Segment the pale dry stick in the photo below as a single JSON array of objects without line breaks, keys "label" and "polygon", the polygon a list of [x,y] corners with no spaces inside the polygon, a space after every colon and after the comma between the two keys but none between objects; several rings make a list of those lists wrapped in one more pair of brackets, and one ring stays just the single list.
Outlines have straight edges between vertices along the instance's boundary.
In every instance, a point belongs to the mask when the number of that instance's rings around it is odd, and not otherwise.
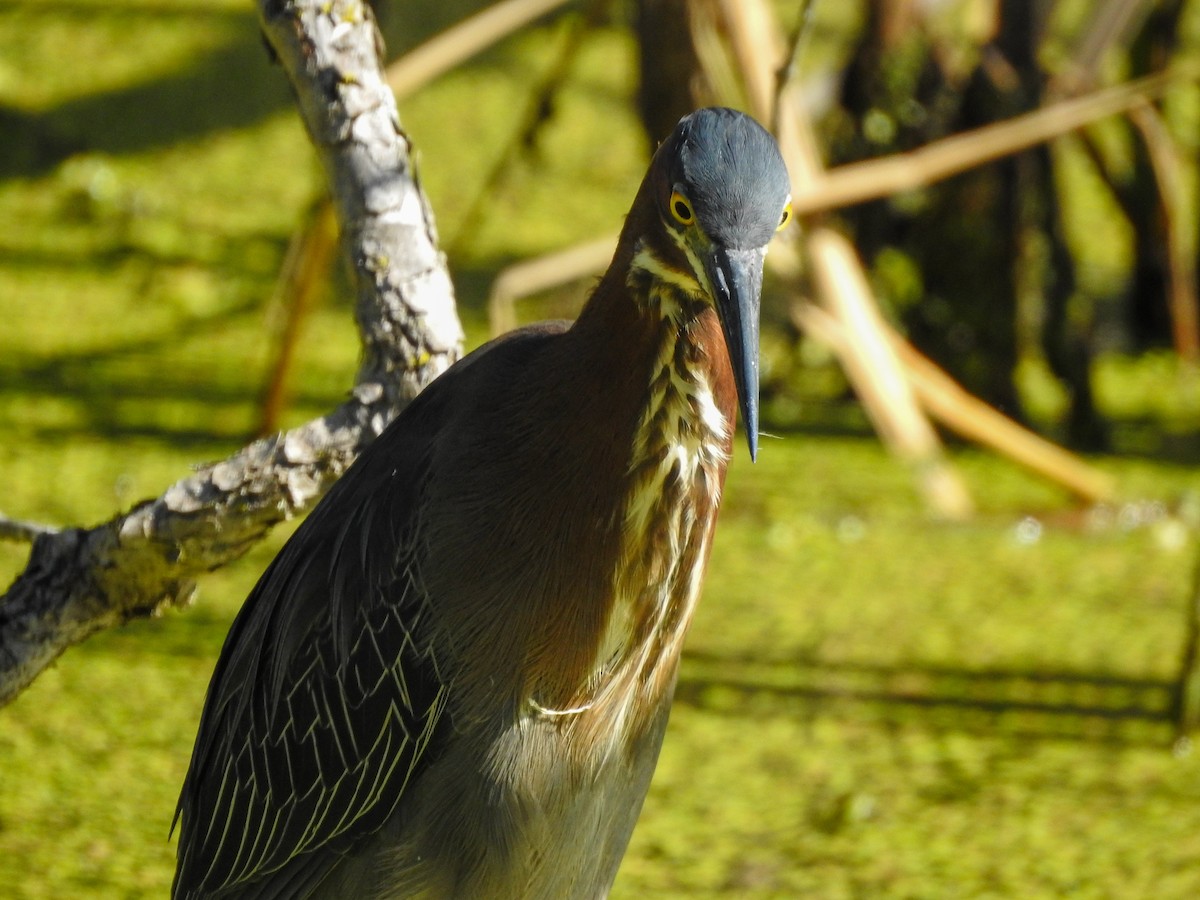
[{"label": "pale dry stick", "polygon": [[[904,369],[884,333],[884,323],[857,252],[843,236],[810,216],[803,224],[803,240],[821,296],[829,311],[843,322],[850,341],[842,364],[870,420],[891,452],[914,468],[925,500],[936,513],[948,519],[965,519],[974,508],[964,481],[947,460],[938,435],[917,400]],[[764,119],[778,109],[776,128],[780,147],[792,177],[794,197],[820,184],[826,176],[813,127],[793,97],[795,84],[777,84],[776,73],[786,61],[786,47],[772,10],[760,0],[720,0],[720,10],[755,114]]]},{"label": "pale dry stick", "polygon": [[1145,19],[1157,0],[1098,0],[1090,12],[1073,44],[1065,55],[1066,65],[1062,73],[1054,76],[1050,92],[1058,92],[1068,82],[1090,84],[1095,80],[1105,56],[1112,48],[1125,46],[1134,32]]},{"label": "pale dry stick", "polygon": [[773,12],[760,3],[741,0],[715,0],[720,14],[720,22],[724,27],[753,112],[763,121],[770,121],[777,88],[777,74],[786,64],[786,46],[776,26]]},{"label": "pale dry stick", "polygon": [[849,241],[834,230],[820,227],[807,236],[809,255],[815,260],[814,275],[824,302],[829,306],[828,315],[841,326],[843,339],[839,355],[845,370],[877,432],[896,456],[913,466],[925,496],[940,515],[953,520],[966,520],[973,512],[973,504],[962,480],[944,459],[939,438],[923,412],[908,372],[888,339],[887,328],[873,302],[870,289],[856,253]]},{"label": "pale dry stick", "polygon": [[941,139],[921,148],[868,161],[843,165],[826,171],[822,178],[798,184],[792,206],[798,216],[806,216],[921,188],[981,165],[1017,153],[1084,127],[1109,116],[1123,114],[1180,83],[1198,78],[1200,67],[1180,64],[1163,72],[1075,98],[1060,101],[1005,121]]},{"label": "pale dry stick", "polygon": [[772,9],[760,0],[716,0],[753,113],[762,120],[771,122],[792,179],[794,212],[801,218],[812,217],[816,212],[797,205],[797,200],[818,187],[828,176],[820,151],[815,131],[802,112],[798,85],[793,81],[780,84],[776,76],[787,64],[787,48]]},{"label": "pale dry stick", "polygon": [[1172,337],[1175,350],[1181,359],[1192,364],[1200,363],[1200,314],[1198,310],[1196,260],[1189,249],[1186,234],[1187,211],[1182,208],[1185,195],[1183,174],[1177,146],[1159,112],[1151,103],[1144,101],[1130,112],[1130,118],[1146,145],[1150,165],[1158,185],[1158,196],[1167,244],[1168,272],[1168,304],[1171,314]]},{"label": "pale dry stick", "polygon": [[424,42],[387,67],[387,80],[398,99],[403,98],[530,23],[560,7],[567,5],[575,0],[505,0],[491,5]]},{"label": "pale dry stick", "polygon": [[[693,79],[694,83],[706,88],[704,102],[744,108],[749,107],[745,94],[745,86],[730,53],[720,22],[722,13],[719,7],[719,0],[687,0],[687,22],[689,33],[703,77]],[[763,119],[762,124],[769,127],[767,120]]]},{"label": "pale dry stick", "polygon": [[560,251],[546,254],[510,265],[499,272],[492,282],[488,299],[489,326],[493,337],[518,326],[514,303],[521,298],[602,272],[613,254],[618,235],[614,233],[602,238],[578,244]]},{"label": "pale dry stick", "polygon": [[[1055,444],[1030,431],[961,388],[950,376],[889,327],[885,332],[906,368],[914,390],[922,403],[938,421],[961,437],[994,450],[1041,476],[1060,485],[1077,497],[1089,503],[1111,502],[1117,493],[1114,479]],[[797,327],[841,356],[848,351],[849,340],[844,324],[818,305],[804,300],[791,304],[791,316]]]}]

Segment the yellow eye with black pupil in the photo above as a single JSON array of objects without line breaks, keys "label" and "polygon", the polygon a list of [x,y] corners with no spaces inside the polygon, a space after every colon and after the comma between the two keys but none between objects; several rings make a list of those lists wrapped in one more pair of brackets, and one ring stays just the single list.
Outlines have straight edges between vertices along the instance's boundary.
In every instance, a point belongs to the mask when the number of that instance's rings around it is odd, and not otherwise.
[{"label": "yellow eye with black pupil", "polygon": [[790,202],[785,205],[780,220],[776,230],[782,230],[790,221],[792,217],[792,206]]},{"label": "yellow eye with black pupil", "polygon": [[669,206],[671,212],[674,218],[680,223],[684,225],[691,225],[695,220],[694,212],[689,201],[680,192],[676,191],[671,196]]}]

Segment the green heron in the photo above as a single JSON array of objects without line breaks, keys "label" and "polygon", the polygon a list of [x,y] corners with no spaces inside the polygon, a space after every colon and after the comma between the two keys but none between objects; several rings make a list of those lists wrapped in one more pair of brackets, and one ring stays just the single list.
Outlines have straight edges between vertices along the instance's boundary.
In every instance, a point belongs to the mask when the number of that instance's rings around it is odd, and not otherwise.
[{"label": "green heron", "polygon": [[790,216],[788,175],[773,138],[749,117],[728,109],[704,109],[684,118],[656,153],[626,221],[612,263],[574,324],[543,324],[514,331],[473,352],[431,384],[361,456],[306,519],[263,575],[231,627],[211,682],[175,818],[181,829],[173,897],[601,898],[613,882],[657,763],[683,643],[700,592],[740,405],[752,459],[757,449],[759,297],[766,244]]}]

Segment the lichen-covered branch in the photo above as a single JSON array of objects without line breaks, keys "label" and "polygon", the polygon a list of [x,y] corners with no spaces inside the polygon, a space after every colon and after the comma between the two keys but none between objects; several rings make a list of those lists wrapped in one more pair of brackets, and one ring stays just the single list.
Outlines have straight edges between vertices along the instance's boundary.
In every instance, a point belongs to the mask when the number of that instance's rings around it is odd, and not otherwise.
[{"label": "lichen-covered branch", "polygon": [[328,175],[342,229],[342,247],[355,273],[357,321],[363,346],[363,362],[349,400],[325,416],[282,435],[257,441],[228,459],[202,468],[158,496],[94,528],[11,530],[11,535],[35,536],[28,564],[0,600],[0,705],[12,699],[68,647],[105,628],[190,599],[198,576],[239,557],[279,522],[309,507],[422,387],[452,364],[461,352],[462,332],[444,259],[438,248],[430,208],[412,172],[408,145],[380,65],[378,34],[368,6],[357,0],[259,0],[260,21],[267,40],[292,83],[303,118]]}]

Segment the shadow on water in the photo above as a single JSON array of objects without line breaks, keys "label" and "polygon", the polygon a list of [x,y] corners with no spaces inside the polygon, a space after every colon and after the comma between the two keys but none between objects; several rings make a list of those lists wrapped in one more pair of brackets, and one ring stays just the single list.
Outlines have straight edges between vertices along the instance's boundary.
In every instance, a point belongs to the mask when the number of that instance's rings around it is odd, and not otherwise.
[{"label": "shadow on water", "polygon": [[[260,32],[256,11],[250,1],[239,7],[142,3],[126,6],[64,0],[0,0],[0,12],[14,10],[46,20],[117,23],[131,35],[147,27],[203,28],[215,35],[213,46],[188,56],[177,69],[116,89],[87,92],[86,67],[81,66],[80,92],[56,106],[33,113],[0,102],[0,178],[43,176],[71,155],[86,152],[126,154],[175,144],[216,132],[248,126],[295,106],[287,79],[275,64]],[[389,60],[479,8],[479,0],[444,0],[435,4],[406,4],[403,10],[384,3],[380,15]],[[136,53],[138,44],[131,39],[129,52]]]},{"label": "shadow on water", "polygon": [[978,670],[922,665],[887,665],[753,658],[697,652],[685,654],[675,702],[718,714],[743,716],[788,715],[804,718],[826,717],[958,732],[1122,744],[1167,745],[1174,736],[1172,713],[1175,686],[1168,680],[1071,671]]},{"label": "shadow on water", "polygon": [[129,19],[130,28],[175,17],[204,22],[231,38],[191,58],[177,70],[117,89],[81,94],[36,114],[0,105],[0,126],[6,136],[0,153],[0,177],[34,177],[44,173],[78,152],[128,153],[177,143],[219,130],[250,125],[293,104],[286,82],[272,67],[260,37],[253,9],[183,9],[176,7],[122,7],[61,3],[17,4],[41,15],[87,21],[102,15],[106,21]]},{"label": "shadow on water", "polygon": [[[249,435],[223,433],[208,416],[195,414],[195,428],[157,421],[155,413],[176,403],[216,409],[257,402],[258,379],[232,376],[216,377],[193,357],[177,369],[159,361],[189,352],[182,341],[202,342],[206,336],[217,337],[232,326],[245,331],[244,321],[262,319],[262,303],[256,296],[236,300],[214,313],[183,316],[160,332],[34,360],[17,355],[0,360],[0,401],[41,399],[69,404],[74,416],[68,423],[22,423],[26,439],[53,443],[91,432],[112,439],[147,438],[211,453],[214,444],[243,441]],[[329,405],[330,398],[299,388],[291,396],[295,405]],[[228,368],[229,359],[213,357],[213,366]],[[139,361],[154,360],[153,364],[143,366]]]}]

